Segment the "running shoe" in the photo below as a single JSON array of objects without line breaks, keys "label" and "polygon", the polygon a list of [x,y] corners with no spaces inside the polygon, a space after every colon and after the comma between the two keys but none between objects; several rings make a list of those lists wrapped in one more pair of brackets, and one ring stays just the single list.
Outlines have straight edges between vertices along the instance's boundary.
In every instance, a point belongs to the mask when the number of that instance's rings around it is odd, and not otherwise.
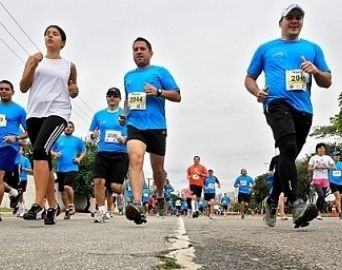
[{"label": "running shoe", "polygon": [[264,221],[268,226],[273,227],[276,225],[276,221],[277,215],[276,217],[277,209],[277,202],[276,202],[269,197],[271,196],[267,196],[263,201],[263,206],[265,213],[264,217]]},{"label": "running shoe", "polygon": [[342,221],[342,213],[339,213],[339,219],[341,219]]},{"label": "running shoe", "polygon": [[61,213],[59,205],[57,204],[56,208],[50,208],[48,209],[45,217],[44,218],[44,224],[47,225],[54,225],[56,224],[57,216]]},{"label": "running shoe", "polygon": [[76,212],[75,205],[73,204],[69,204],[68,209],[69,209],[69,213],[70,215],[74,215]]},{"label": "running shoe", "polygon": [[64,220],[69,220],[70,218],[70,216],[69,209],[66,209],[65,212],[64,216]]},{"label": "running shoe", "polygon": [[17,207],[18,209],[19,201],[20,197],[23,192],[22,189],[19,189],[17,190],[18,192],[17,196],[10,196],[10,208],[16,209]]},{"label": "running shoe", "polygon": [[98,210],[95,212],[94,219],[94,223],[107,223],[107,222],[109,218],[107,217],[105,212],[103,211]]},{"label": "running shoe", "polygon": [[293,216],[293,223],[295,224],[295,228],[304,227],[308,226],[310,221],[317,217],[318,216],[318,212],[317,207],[313,204],[311,203],[307,204],[301,199],[297,199],[293,204],[293,208],[292,212]]},{"label": "running shoe", "polygon": [[29,210],[23,215],[23,219],[30,220],[43,219],[46,213],[45,212],[45,208],[41,206],[40,205],[35,203],[36,204],[33,204]]},{"label": "running shoe", "polygon": [[0,213],[0,223],[2,221],[2,217]]},{"label": "running shoe", "polygon": [[141,203],[130,203],[125,209],[125,215],[128,220],[132,220],[133,221],[138,225],[140,225],[147,222],[146,217],[144,214],[144,209]]},{"label": "running shoe", "polygon": [[165,216],[167,213],[166,205],[164,197],[160,198],[157,198],[157,215],[160,216]]}]

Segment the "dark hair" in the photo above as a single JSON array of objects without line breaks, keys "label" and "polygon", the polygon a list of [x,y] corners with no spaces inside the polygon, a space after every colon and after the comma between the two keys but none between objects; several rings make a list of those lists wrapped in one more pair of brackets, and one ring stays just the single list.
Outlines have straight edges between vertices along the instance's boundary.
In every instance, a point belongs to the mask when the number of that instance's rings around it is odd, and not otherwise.
[{"label": "dark hair", "polygon": [[9,85],[10,85],[11,90],[14,91],[14,87],[12,83],[10,81],[6,80],[1,80],[0,83],[5,83]]},{"label": "dark hair", "polygon": [[52,28],[56,28],[60,34],[61,36],[62,41],[65,42],[66,40],[66,35],[64,31],[60,26],[56,25],[49,25],[44,32],[44,36],[45,36],[48,30],[48,29]]},{"label": "dark hair", "polygon": [[146,39],[142,37],[138,37],[138,39],[137,37],[133,43],[133,46],[136,42],[140,41],[145,42],[149,50],[152,51],[152,46],[150,42]]},{"label": "dark hair", "polygon": [[318,143],[315,148],[316,154],[317,152],[317,150],[322,147],[324,147],[326,151],[327,148],[325,144],[323,143]]},{"label": "dark hair", "polygon": [[200,161],[200,156],[196,155],[193,157],[193,159],[198,158]]},{"label": "dark hair", "polygon": [[67,123],[72,125],[73,127],[74,129],[75,127],[75,126],[73,122],[72,121],[68,121]]}]

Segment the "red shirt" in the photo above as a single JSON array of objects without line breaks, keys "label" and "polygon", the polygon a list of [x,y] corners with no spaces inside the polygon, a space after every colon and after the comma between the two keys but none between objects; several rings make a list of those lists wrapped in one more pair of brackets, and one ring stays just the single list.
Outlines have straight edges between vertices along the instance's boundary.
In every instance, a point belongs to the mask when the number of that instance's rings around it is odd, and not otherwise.
[{"label": "red shirt", "polygon": [[187,170],[187,172],[189,183],[190,185],[194,185],[202,187],[204,185],[204,181],[207,174],[207,170],[203,165],[199,164],[198,165],[194,165],[190,166]]}]

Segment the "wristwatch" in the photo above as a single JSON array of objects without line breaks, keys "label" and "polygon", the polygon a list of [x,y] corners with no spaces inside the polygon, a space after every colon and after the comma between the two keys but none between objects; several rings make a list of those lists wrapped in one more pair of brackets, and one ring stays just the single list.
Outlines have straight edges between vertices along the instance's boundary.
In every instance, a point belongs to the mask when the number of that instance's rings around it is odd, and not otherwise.
[{"label": "wristwatch", "polygon": [[162,94],[162,89],[157,89],[157,95],[159,98]]}]

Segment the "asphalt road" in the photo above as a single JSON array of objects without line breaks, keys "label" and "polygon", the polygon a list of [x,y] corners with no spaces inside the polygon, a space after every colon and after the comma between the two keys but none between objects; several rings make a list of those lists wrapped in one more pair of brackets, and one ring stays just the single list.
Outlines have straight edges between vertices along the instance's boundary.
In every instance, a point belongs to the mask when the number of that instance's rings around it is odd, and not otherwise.
[{"label": "asphalt road", "polygon": [[148,223],[139,227],[120,216],[116,216],[105,224],[94,224],[88,214],[78,214],[68,221],[63,220],[62,216],[58,218],[58,223],[53,226],[45,226],[41,220],[35,221],[25,221],[7,214],[0,223],[0,269],[123,269],[176,269],[180,265],[185,269],[342,269],[341,243],[342,233],[342,222],[336,218],[326,218],[322,221],[313,221],[308,228],[294,229],[291,218],[287,221],[278,221],[276,227],[272,228],[265,226],[261,217],[248,217],[243,220],[235,216],[217,218],[213,220],[203,217],[197,219],[170,217],[162,218],[148,217]]}]

